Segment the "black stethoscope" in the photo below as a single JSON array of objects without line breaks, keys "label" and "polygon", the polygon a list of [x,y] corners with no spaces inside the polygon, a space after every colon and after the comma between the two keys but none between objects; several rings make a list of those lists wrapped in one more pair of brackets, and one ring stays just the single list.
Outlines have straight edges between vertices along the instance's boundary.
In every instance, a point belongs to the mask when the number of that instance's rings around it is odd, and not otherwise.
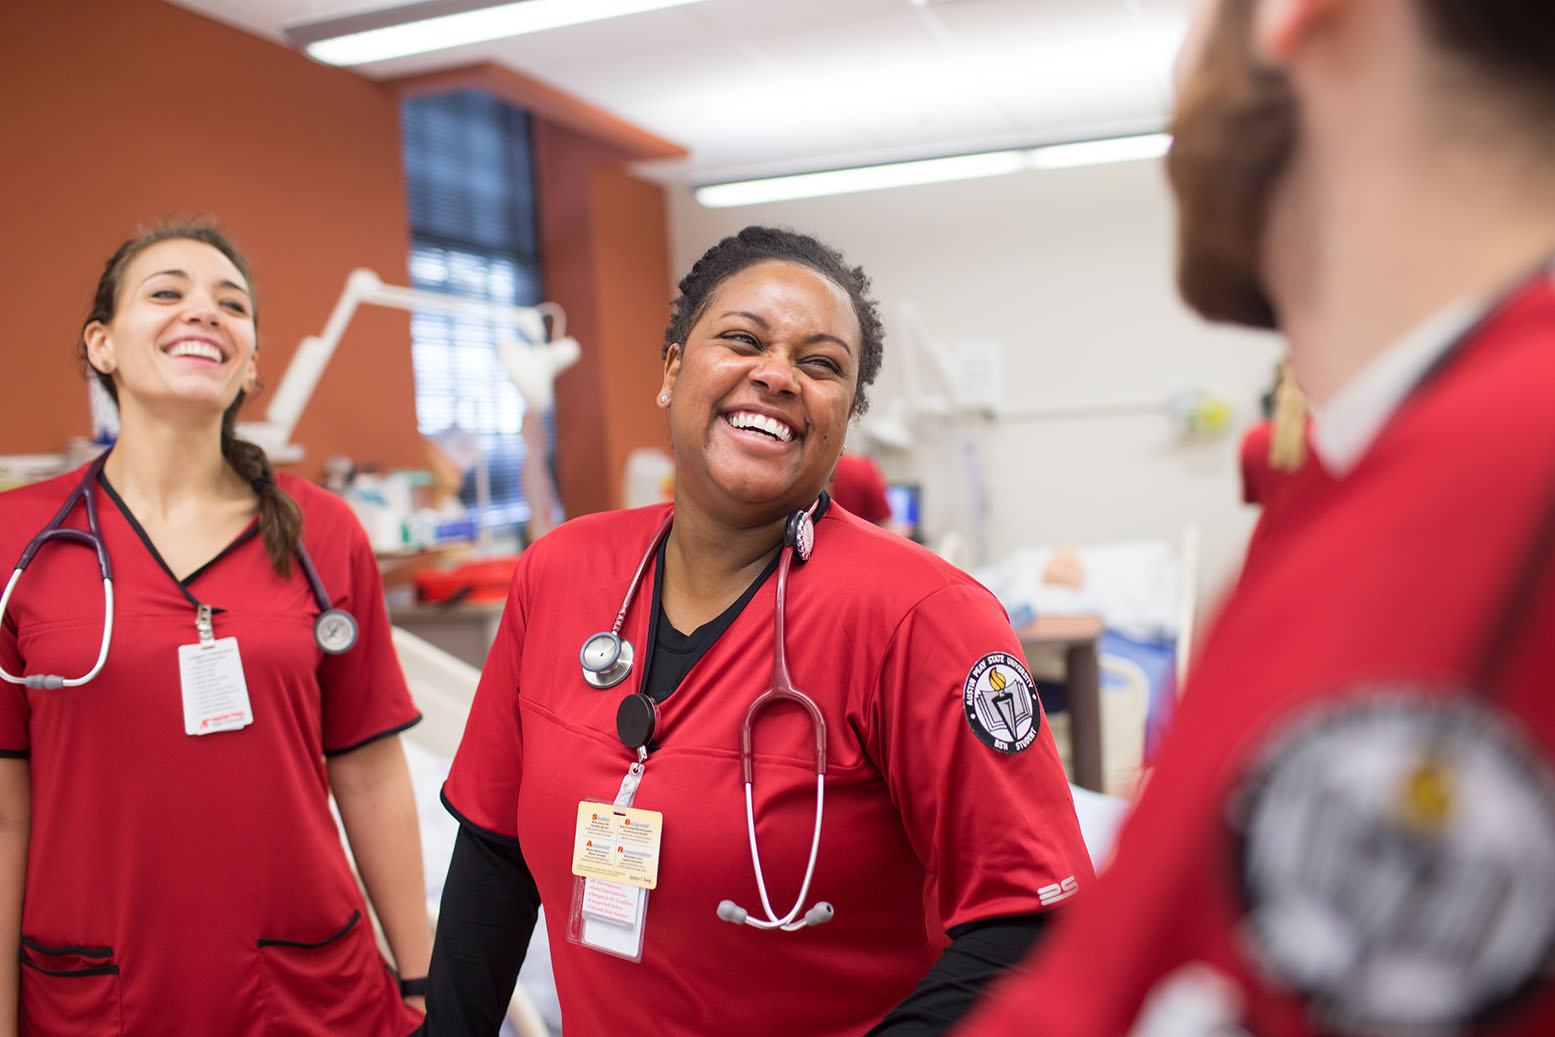
[{"label": "black stethoscope", "polygon": [[[757,919],[728,899],[721,901],[716,911],[720,919],[761,929],[790,931],[830,921],[835,911],[829,902],[819,901],[800,917],[799,913],[813,878],[823,820],[827,723],[814,699],[791,683],[786,662],[784,623],[787,578],[793,560],[806,561],[814,549],[815,537],[814,515],[822,502],[819,498],[808,509],[792,512],[787,521],[778,564],[775,609],[773,685],[751,702],[744,717],[741,734],[741,764],[748,835],[754,871],[766,919]],[[788,912],[780,917],[773,909],[767,891],[756,838],[753,802],[753,727],[758,714],[778,700],[798,703],[810,716],[816,739],[816,812],[808,861],[798,898]],[[672,527],[673,512],[658,527],[633,576],[611,629],[590,636],[579,651],[584,679],[592,687],[605,690],[621,683],[631,672],[634,654],[631,644],[620,636],[626,613],[639,588],[644,572]],[[617,730],[624,743],[644,760],[659,720],[656,702],[640,690],[625,697],[617,710]]]},{"label": "black stethoscope", "polygon": [[[95,483],[107,457],[106,452],[94,461],[56,514],[28,544],[17,563],[0,598],[0,622],[17,582],[40,548],[52,540],[71,540],[93,548],[96,552],[103,584],[105,607],[103,632],[99,654],[92,668],[82,677],[70,678],[50,674],[12,675],[0,665],[0,679],[31,688],[52,689],[82,686],[95,678],[107,659],[113,624],[113,590],[110,560],[100,532],[95,496]],[[305,547],[299,538],[295,548],[296,556],[320,611],[314,623],[314,637],[319,648],[328,655],[347,652],[357,641],[358,627],[353,616],[345,610],[333,608]],[[62,525],[79,500],[84,504],[88,528],[84,530]]]}]

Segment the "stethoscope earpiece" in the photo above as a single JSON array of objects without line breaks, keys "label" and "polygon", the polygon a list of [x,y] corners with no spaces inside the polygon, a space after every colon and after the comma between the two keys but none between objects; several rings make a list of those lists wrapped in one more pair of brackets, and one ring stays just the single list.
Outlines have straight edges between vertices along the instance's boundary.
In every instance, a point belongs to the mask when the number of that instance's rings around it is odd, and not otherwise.
[{"label": "stethoscope earpiece", "polygon": [[820,901],[815,904],[797,921],[774,924],[770,922],[764,923],[750,918],[749,912],[729,899],[720,901],[716,912],[719,919],[736,925],[747,924],[760,928],[777,928],[791,932],[806,927],[826,924],[833,919],[835,912],[830,902]]},{"label": "stethoscope earpiece", "polygon": [[591,686],[600,690],[606,690],[622,682],[631,671],[634,652],[631,644],[612,631],[604,631],[589,637],[579,653],[585,681]]}]

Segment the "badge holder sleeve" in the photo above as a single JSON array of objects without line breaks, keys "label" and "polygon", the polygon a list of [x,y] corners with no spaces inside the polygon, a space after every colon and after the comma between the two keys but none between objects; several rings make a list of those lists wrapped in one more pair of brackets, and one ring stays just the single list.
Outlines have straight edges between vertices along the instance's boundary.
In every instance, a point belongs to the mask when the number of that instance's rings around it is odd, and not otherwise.
[{"label": "badge holder sleeve", "polygon": [[[574,875],[565,935],[569,942],[637,963],[641,962],[644,943],[646,913],[650,890],[634,885]],[[614,805],[609,801],[593,799],[602,807],[613,810]]]}]

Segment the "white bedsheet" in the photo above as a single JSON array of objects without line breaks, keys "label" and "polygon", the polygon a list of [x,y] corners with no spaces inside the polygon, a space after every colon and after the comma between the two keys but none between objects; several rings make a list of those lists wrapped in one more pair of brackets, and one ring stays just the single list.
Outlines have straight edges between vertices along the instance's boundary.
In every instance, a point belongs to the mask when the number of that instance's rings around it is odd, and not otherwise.
[{"label": "white bedsheet", "polygon": [[1043,583],[1043,575],[1057,548],[1043,546],[1019,550],[997,564],[976,569],[971,575],[994,593],[1013,616],[1024,609],[1035,615],[1100,615],[1107,628],[1141,641],[1174,640],[1178,632],[1181,603],[1180,565],[1174,546],[1162,541],[1135,541],[1073,547],[1085,574],[1082,588]]}]

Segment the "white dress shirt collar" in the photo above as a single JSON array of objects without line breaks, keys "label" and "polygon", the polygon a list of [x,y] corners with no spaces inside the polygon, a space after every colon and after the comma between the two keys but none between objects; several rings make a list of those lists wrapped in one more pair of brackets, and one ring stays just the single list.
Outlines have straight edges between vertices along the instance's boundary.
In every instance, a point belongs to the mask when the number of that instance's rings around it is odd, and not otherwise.
[{"label": "white dress shirt collar", "polygon": [[1398,339],[1351,377],[1323,407],[1313,407],[1312,446],[1325,470],[1338,479],[1348,474],[1365,454],[1392,415],[1423,376],[1432,368],[1484,312],[1482,303],[1465,299],[1447,305]]}]

